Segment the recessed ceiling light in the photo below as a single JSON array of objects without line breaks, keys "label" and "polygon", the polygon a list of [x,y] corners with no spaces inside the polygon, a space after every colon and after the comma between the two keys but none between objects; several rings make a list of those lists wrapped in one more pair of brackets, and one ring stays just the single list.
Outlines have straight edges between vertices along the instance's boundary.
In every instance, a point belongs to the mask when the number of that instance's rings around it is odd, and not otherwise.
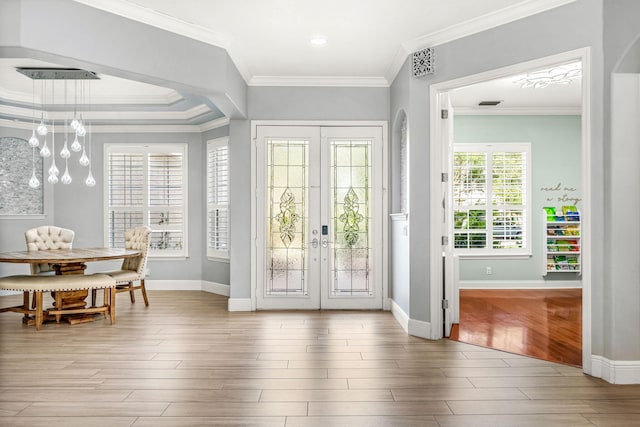
[{"label": "recessed ceiling light", "polygon": [[310,40],[310,42],[312,45],[319,46],[323,45],[327,43],[327,41],[326,37],[322,36],[313,36]]}]

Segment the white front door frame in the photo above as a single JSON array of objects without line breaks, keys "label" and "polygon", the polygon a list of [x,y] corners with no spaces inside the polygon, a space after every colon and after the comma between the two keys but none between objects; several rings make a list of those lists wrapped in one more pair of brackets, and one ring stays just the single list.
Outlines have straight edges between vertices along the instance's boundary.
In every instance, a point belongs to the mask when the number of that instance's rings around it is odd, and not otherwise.
[{"label": "white front door frame", "polygon": [[591,142],[590,57],[590,49],[588,47],[517,64],[431,85],[430,90],[430,208],[431,213],[430,232],[430,294],[431,302],[430,307],[431,339],[439,339],[443,337],[442,329],[443,319],[441,302],[444,298],[442,287],[442,274],[443,276],[441,234],[443,219],[441,185],[441,173],[445,172],[442,167],[444,151],[445,124],[440,115],[440,110],[444,108],[441,104],[441,94],[459,88],[499,78],[526,72],[530,70],[576,60],[582,62],[582,124],[581,167],[583,195],[582,206],[582,224],[583,228],[582,247],[582,361],[583,371],[588,374],[592,374],[591,337],[592,323],[591,306],[592,269],[591,271],[592,242],[591,176],[590,172],[592,143]]},{"label": "white front door frame", "polygon": [[382,310],[390,310],[388,274],[389,276],[389,264],[388,255],[389,251],[388,214],[389,196],[388,192],[389,170],[388,121],[303,121],[281,120],[251,120],[251,237],[252,241],[251,248],[251,310],[255,311],[257,307],[257,293],[258,277],[261,273],[258,269],[258,257],[260,248],[257,247],[258,241],[258,211],[257,200],[259,184],[258,175],[257,130],[259,126],[305,126],[328,127],[368,127],[377,126],[382,128],[382,181],[383,185],[382,192],[382,240],[383,244],[382,253],[382,267],[380,272],[382,280]]}]

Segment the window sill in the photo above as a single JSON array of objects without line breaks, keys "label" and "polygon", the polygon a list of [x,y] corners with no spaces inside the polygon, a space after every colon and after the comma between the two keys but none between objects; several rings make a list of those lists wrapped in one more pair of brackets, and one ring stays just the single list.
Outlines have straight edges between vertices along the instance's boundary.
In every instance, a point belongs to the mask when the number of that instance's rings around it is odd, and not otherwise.
[{"label": "window sill", "polygon": [[223,263],[230,263],[230,259],[225,257],[207,256],[207,259],[210,261],[218,262]]},{"label": "window sill", "polygon": [[458,253],[454,251],[454,255],[459,257],[461,259],[481,259],[504,260],[524,260],[529,259],[533,256],[531,253],[509,254],[490,254],[486,253],[480,254]]},{"label": "window sill", "polygon": [[9,214],[7,215],[0,215],[0,220],[31,220],[46,219],[46,214],[26,214],[22,215],[14,214]]}]

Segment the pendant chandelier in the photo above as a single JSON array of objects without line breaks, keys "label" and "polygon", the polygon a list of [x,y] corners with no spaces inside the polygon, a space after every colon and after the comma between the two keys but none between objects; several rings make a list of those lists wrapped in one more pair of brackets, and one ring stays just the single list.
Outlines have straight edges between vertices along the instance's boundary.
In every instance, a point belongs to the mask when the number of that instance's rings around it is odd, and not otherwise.
[{"label": "pendant chandelier", "polygon": [[[60,182],[65,185],[71,184],[73,180],[69,171],[69,163],[73,153],[81,153],[78,161],[81,166],[89,169],[83,184],[89,187],[94,187],[96,182],[92,174],[91,157],[91,124],[83,120],[82,113],[78,114],[78,98],[81,104],[86,104],[90,98],[90,80],[100,79],[95,73],[79,69],[59,68],[17,68],[18,72],[32,79],[32,109],[33,113],[32,128],[32,134],[28,142],[32,150],[32,173],[28,185],[33,188],[37,188],[41,185],[36,175],[35,166],[36,150],[42,158],[51,158],[47,180],[51,185]],[[56,102],[55,93],[57,87],[64,86],[64,105],[68,105],[67,95],[71,81],[73,83],[74,97],[73,115],[57,121],[45,114],[44,107],[47,95],[50,89],[51,106],[55,107]],[[41,107],[40,122],[36,126],[35,105],[36,79],[41,82]],[[56,123],[60,133],[64,135],[63,148],[56,153]],[[64,171],[61,177],[59,168],[56,163],[56,155],[64,162]],[[69,145],[70,132],[73,136],[73,142]],[[64,85],[56,85],[56,81],[62,81]],[[48,137],[52,141],[49,149]]]}]

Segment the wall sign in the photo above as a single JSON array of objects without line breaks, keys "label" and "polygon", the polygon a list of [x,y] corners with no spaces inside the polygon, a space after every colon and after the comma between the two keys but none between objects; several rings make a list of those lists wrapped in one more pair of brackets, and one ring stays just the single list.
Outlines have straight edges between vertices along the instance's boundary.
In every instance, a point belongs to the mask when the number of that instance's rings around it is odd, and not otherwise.
[{"label": "wall sign", "polygon": [[544,193],[545,201],[548,202],[552,202],[556,201],[562,204],[569,205],[577,206],[582,199],[577,194],[577,189],[573,187],[564,185],[562,182],[558,182],[556,186],[544,186],[539,189]]}]

